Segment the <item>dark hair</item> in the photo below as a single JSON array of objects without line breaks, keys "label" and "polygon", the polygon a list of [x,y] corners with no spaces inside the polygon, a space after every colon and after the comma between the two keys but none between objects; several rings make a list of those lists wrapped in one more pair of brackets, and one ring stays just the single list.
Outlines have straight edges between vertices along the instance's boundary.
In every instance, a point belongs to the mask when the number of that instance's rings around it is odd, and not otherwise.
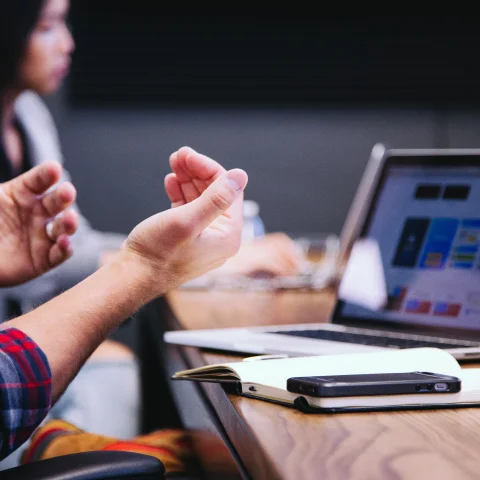
[{"label": "dark hair", "polygon": [[27,40],[39,17],[45,0],[1,0],[0,7],[0,95],[4,94],[5,90],[15,84],[18,66],[23,56]]}]

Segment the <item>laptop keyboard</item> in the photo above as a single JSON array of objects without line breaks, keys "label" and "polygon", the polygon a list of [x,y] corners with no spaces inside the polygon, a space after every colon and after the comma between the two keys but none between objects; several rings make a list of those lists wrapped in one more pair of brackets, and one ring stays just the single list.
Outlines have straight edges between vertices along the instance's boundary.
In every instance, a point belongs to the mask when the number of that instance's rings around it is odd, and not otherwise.
[{"label": "laptop keyboard", "polygon": [[312,339],[328,340],[332,341],[367,345],[383,347],[400,348],[398,349],[409,348],[430,347],[447,349],[452,348],[458,348],[479,347],[480,344],[475,342],[450,340],[445,339],[445,341],[432,338],[424,337],[420,339],[404,337],[377,335],[373,335],[357,333],[328,330],[299,330],[268,332],[278,334],[287,335]]}]

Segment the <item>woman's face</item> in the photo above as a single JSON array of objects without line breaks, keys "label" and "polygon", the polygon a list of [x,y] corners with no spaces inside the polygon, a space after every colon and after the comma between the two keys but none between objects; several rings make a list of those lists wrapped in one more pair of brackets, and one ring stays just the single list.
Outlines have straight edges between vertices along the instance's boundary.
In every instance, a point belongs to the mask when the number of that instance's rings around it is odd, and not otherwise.
[{"label": "woman's face", "polygon": [[74,41],[66,23],[66,19],[69,7],[69,0],[45,0],[41,14],[28,40],[25,54],[20,64],[19,73],[19,85],[22,90],[27,89],[33,90],[40,94],[47,94],[52,93],[60,87],[63,80],[69,72],[71,60],[71,55],[74,49]]}]

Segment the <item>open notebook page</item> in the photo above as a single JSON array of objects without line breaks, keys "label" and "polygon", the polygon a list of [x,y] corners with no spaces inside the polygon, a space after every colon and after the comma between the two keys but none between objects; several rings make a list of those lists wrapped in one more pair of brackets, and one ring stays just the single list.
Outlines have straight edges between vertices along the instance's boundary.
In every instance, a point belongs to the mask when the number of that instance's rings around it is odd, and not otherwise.
[{"label": "open notebook page", "polygon": [[463,372],[454,357],[445,351],[429,348],[419,348],[382,352],[327,356],[301,357],[244,362],[227,363],[223,365],[235,372],[237,377],[243,382],[275,387],[285,389],[287,380],[289,377],[373,373],[382,373],[422,371],[458,376]]}]

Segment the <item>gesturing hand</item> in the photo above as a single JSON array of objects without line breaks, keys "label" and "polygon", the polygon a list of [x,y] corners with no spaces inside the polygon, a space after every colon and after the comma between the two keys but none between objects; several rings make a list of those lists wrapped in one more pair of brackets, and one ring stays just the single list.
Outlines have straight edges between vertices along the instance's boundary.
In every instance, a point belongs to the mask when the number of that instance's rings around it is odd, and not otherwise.
[{"label": "gesturing hand", "polygon": [[138,258],[154,272],[160,293],[176,286],[181,283],[201,275],[221,265],[239,250],[243,217],[243,192],[248,180],[246,173],[239,169],[227,171],[215,161],[184,146],[170,157],[170,162],[173,172],[165,178],[165,187],[174,208],[151,217],[140,224],[132,231],[123,248]]},{"label": "gesturing hand", "polygon": [[75,201],[76,191],[71,183],[63,183],[53,190],[47,191],[59,181],[62,167],[53,161],[38,166],[8,182],[0,184],[0,286],[13,286],[34,278],[46,272],[66,260],[72,253],[69,236],[75,232],[78,226],[77,214],[72,210],[65,211]]}]

